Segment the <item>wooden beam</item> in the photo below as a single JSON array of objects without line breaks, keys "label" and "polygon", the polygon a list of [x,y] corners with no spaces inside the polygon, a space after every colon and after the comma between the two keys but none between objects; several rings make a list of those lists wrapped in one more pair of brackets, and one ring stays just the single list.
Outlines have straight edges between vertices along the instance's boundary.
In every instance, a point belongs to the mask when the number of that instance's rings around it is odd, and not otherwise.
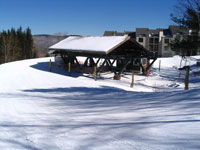
[{"label": "wooden beam", "polygon": [[[131,63],[128,61],[131,61],[135,59],[147,58],[151,58],[153,57],[153,62],[146,68],[143,67],[141,63],[141,61],[139,61],[139,64],[142,69],[143,74],[145,74],[145,70],[146,72],[152,65],[155,61],[157,57],[148,55],[149,54],[145,55],[148,57],[144,57],[145,53],[144,55],[142,51],[140,54],[139,50],[135,49],[137,50],[133,51],[137,53],[124,53],[127,51],[123,51],[119,53],[114,53],[115,51],[107,55],[101,54],[93,54],[89,53],[89,54],[84,53],[72,52],[66,52],[62,50],[62,51],[57,52],[57,54],[60,54],[65,64],[68,65],[68,62],[73,63],[73,62],[79,64],[77,58],[75,57],[79,56],[83,56],[87,57],[84,63],[84,66],[87,66],[89,60],[92,67],[97,66],[99,62],[102,59],[106,59],[102,62],[104,63],[98,68],[101,69],[102,69],[105,64],[106,63],[110,68],[111,66],[111,71],[115,73],[118,72],[121,74],[126,68],[129,63]],[[122,66],[119,68],[117,68],[113,66],[116,61],[117,60],[123,61],[122,62]],[[94,58],[98,58],[97,61],[94,61]],[[133,47],[131,47],[126,50],[129,50]],[[70,59],[71,58],[73,59]],[[114,61],[111,61],[112,60]]]},{"label": "wooden beam", "polygon": [[106,62],[106,58],[102,64],[99,69],[102,69],[104,66]]},{"label": "wooden beam", "polygon": [[112,64],[110,60],[108,58],[107,61],[110,67],[111,65],[112,67]]},{"label": "wooden beam", "polygon": [[142,53],[138,50],[137,54],[136,51],[136,49],[134,52],[130,53],[127,55],[128,54],[124,52],[124,54],[117,54],[111,53],[107,55],[105,54],[101,54],[95,53],[97,54],[92,53],[91,55],[91,53],[87,53],[73,52],[69,53],[71,52],[67,52],[63,50],[60,50],[55,53],[59,53],[63,55],[67,55],[80,56],[86,57],[101,58],[115,59],[119,59],[134,58],[148,58],[152,59],[155,58],[155,54],[153,53],[148,52],[147,55],[145,52],[144,54]]},{"label": "wooden beam", "polygon": [[146,69],[145,71],[148,71],[149,69],[153,64],[156,60],[158,58],[155,58],[149,65]]},{"label": "wooden beam", "polygon": [[108,58],[107,60],[111,68],[111,72],[112,70],[115,74],[116,73],[116,69],[114,67],[112,62],[111,64],[111,62]]},{"label": "wooden beam", "polygon": [[88,61],[89,57],[87,57],[85,61],[83,66],[85,66],[86,68]]},{"label": "wooden beam", "polygon": [[116,59],[115,58],[111,64],[113,65],[115,63]]},{"label": "wooden beam", "polygon": [[130,62],[132,60],[127,60],[126,62],[119,73],[120,74],[125,70],[127,66]]},{"label": "wooden beam", "polygon": [[92,57],[89,58],[90,66],[90,67],[94,67],[95,63]]},{"label": "wooden beam", "polygon": [[140,59],[139,61],[139,65],[142,69],[143,75],[144,75],[146,70],[145,70],[143,65],[142,67],[141,61]]},{"label": "wooden beam", "polygon": [[99,62],[101,59],[102,58],[98,58],[97,62],[94,64],[97,66]]},{"label": "wooden beam", "polygon": [[79,67],[80,65],[76,57],[76,55],[74,59],[75,61],[78,65]]}]

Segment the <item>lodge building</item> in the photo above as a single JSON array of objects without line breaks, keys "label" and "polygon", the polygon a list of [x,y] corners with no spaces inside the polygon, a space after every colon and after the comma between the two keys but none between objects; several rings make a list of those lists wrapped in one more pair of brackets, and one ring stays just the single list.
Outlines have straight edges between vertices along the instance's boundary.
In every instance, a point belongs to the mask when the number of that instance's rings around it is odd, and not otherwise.
[{"label": "lodge building", "polygon": [[122,32],[112,31],[106,31],[104,32],[104,36],[119,36],[128,35],[135,40],[146,49],[152,52],[156,52],[158,53],[158,57],[170,57],[179,54],[171,50],[170,43],[170,42],[176,38],[180,40],[184,39],[185,37],[189,35],[189,30],[183,28],[179,26],[175,26],[171,25],[168,29],[164,29],[158,28],[159,29],[140,28],[136,28],[136,31],[126,31]]}]

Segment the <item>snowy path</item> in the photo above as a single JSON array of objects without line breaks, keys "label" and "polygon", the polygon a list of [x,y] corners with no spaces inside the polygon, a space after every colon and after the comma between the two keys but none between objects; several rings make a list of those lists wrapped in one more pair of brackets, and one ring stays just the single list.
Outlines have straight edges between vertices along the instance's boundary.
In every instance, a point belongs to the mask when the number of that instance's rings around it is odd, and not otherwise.
[{"label": "snowy path", "polygon": [[[158,150],[163,149],[167,150],[188,149],[200,149],[200,98],[199,89],[193,89],[186,92],[182,90],[172,88],[169,92],[160,90],[160,92],[149,92],[147,86],[153,86],[150,81],[156,81],[158,85],[162,83],[163,76],[158,76],[150,77],[145,83],[149,85],[143,85],[145,92],[138,92],[130,91],[129,84],[125,79],[120,82],[105,80],[101,80],[96,82],[89,78],[83,77],[70,77],[41,70],[30,67],[35,65],[40,60],[31,60],[1,65],[0,68],[1,73],[0,78],[0,132],[0,149],[5,150],[101,150],[134,150]],[[142,89],[142,81],[134,86]],[[40,59],[41,63],[47,61],[44,59]],[[44,64],[41,68],[46,69]],[[163,86],[169,84],[164,82]],[[117,84],[121,85],[117,89]]]}]

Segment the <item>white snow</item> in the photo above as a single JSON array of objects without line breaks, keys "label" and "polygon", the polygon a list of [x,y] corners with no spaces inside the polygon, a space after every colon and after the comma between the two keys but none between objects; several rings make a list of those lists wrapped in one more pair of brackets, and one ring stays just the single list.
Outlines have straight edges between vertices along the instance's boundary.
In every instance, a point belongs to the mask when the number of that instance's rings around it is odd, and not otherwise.
[{"label": "white snow", "polygon": [[119,82],[112,79],[113,73],[103,73],[95,82],[92,75],[73,73],[69,75],[66,70],[53,64],[53,71],[49,72],[49,59],[55,60],[52,58],[47,58],[19,61],[0,65],[0,150],[162,150],[199,150],[200,148],[200,83],[200,76],[195,76],[193,72],[199,72],[200,68],[191,65],[190,84],[190,90],[184,92],[184,76],[185,72],[181,70],[181,75],[179,78],[179,72],[175,66],[179,66],[181,57],[177,56],[173,58],[162,58],[161,70],[158,71],[159,60],[155,61],[154,69],[148,78],[140,75],[135,75],[135,81],[134,88],[130,88],[131,74],[126,73]]},{"label": "white snow", "polygon": [[[189,65],[190,66],[196,64],[196,60],[195,59],[199,59],[200,57],[200,56],[195,56],[183,58],[177,55],[178,56],[163,58],[158,58],[156,62],[154,63],[154,67],[159,67],[159,62],[161,62],[161,67],[174,67],[181,68],[181,67]],[[193,59],[191,59],[192,57]]]},{"label": "white snow", "polygon": [[100,52],[106,53],[114,47],[122,42],[126,41],[129,37],[126,35],[124,36],[91,36],[85,37],[75,36],[71,36],[50,47],[51,51],[52,50],[60,49],[68,51],[69,50],[77,51],[81,51]]}]

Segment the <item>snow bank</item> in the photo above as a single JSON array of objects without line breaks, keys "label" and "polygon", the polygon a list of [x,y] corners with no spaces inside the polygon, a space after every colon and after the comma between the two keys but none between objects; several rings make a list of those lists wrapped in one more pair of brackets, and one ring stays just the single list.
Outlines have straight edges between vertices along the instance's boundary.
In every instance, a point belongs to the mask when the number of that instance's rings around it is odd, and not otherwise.
[{"label": "snow bank", "polygon": [[158,58],[154,64],[153,67],[158,68],[159,66],[159,62],[161,62],[161,67],[174,67],[181,68],[181,67],[189,65],[190,66],[196,64],[196,62],[198,61],[191,58],[200,59],[200,56],[194,56],[183,58],[182,57],[177,55],[177,56],[170,57],[164,58]]}]

